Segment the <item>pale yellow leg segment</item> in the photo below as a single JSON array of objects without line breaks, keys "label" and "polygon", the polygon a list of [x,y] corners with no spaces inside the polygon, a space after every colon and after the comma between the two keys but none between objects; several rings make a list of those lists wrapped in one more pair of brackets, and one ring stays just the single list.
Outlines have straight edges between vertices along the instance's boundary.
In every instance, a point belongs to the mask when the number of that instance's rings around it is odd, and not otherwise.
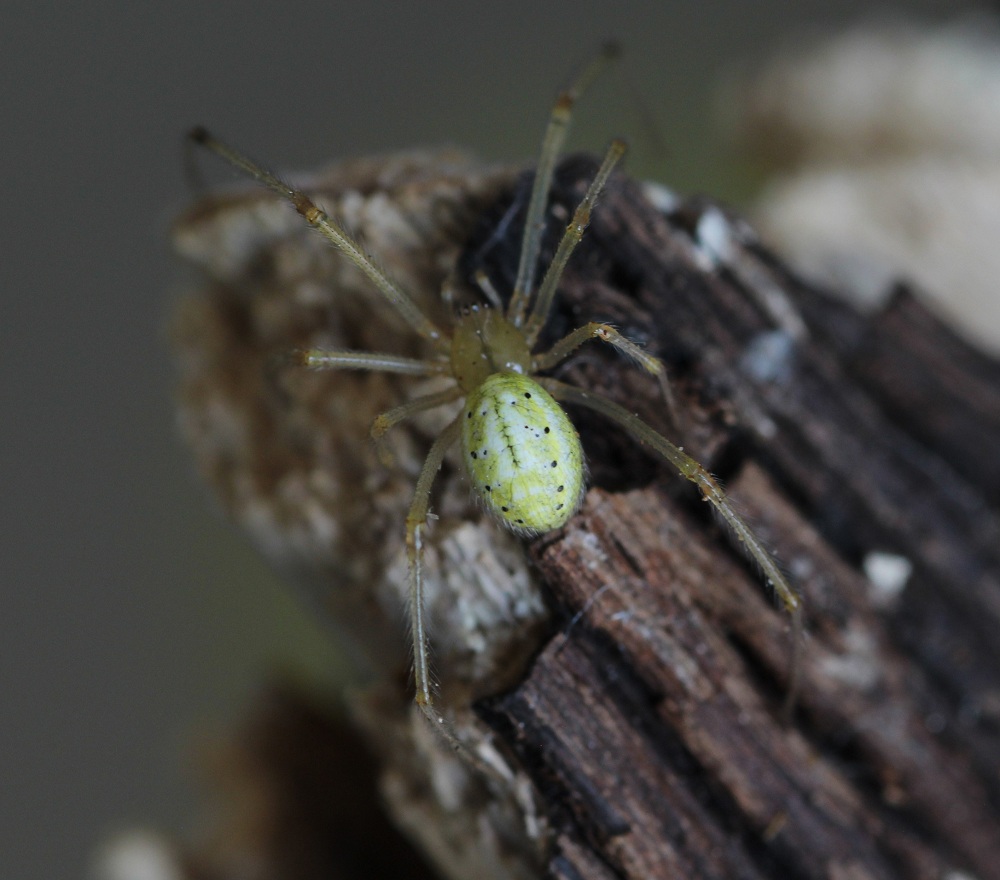
[{"label": "pale yellow leg segment", "polygon": [[491,305],[499,310],[502,309],[502,301],[498,292],[484,270],[480,269],[475,272],[474,278],[475,282]]},{"label": "pale yellow leg segment", "polygon": [[663,363],[609,325],[595,322],[591,322],[567,335],[547,351],[535,356],[533,360],[533,371],[544,371],[558,364],[582,344],[594,338],[613,346],[624,355],[657,378],[668,412],[672,425],[676,428],[679,424],[679,418],[670,384]]},{"label": "pale yellow leg segment", "polygon": [[448,741],[457,747],[461,745],[444,718],[435,710],[429,671],[429,650],[425,624],[422,568],[423,546],[423,530],[426,524],[432,486],[448,448],[458,439],[461,423],[455,418],[434,442],[422,467],[406,523],[406,543],[408,567],[410,618],[412,628],[415,693],[416,704],[435,729]]},{"label": "pale yellow leg segment", "polygon": [[376,417],[371,427],[370,432],[372,439],[377,442],[394,426],[414,414],[452,402],[462,397],[463,393],[458,386],[440,392],[419,397],[398,406]]},{"label": "pale yellow leg segment", "polygon": [[557,399],[587,407],[616,422],[640,442],[649,446],[674,465],[680,474],[695,484],[705,497],[717,510],[753,559],[761,568],[768,584],[775,592],[787,611],[792,614],[794,643],[788,693],[786,697],[785,712],[791,712],[799,679],[799,664],[802,627],[802,603],[771,555],[743,519],[738,515],[718,483],[701,464],[643,422],[639,417],[612,401],[579,388],[551,379],[543,378],[538,381]]},{"label": "pale yellow leg segment", "polygon": [[370,435],[375,443],[379,457],[384,465],[391,466],[392,460],[382,442],[385,434],[398,423],[415,414],[447,404],[459,399],[464,392],[456,386],[441,392],[419,397],[405,403],[377,416],[373,422],[370,431]]},{"label": "pale yellow leg segment", "polygon": [[674,465],[681,475],[697,485],[703,495],[719,512],[751,556],[761,567],[767,581],[788,611],[793,612],[800,608],[801,601],[763,545],[733,508],[718,483],[701,464],[643,422],[639,417],[618,404],[603,397],[552,379],[539,379],[540,383],[558,399],[588,407],[618,423],[637,439],[651,447]]},{"label": "pale yellow leg segment", "polygon": [[430,321],[411,298],[369,258],[361,246],[312,201],[308,196],[283,181],[279,177],[213,136],[206,129],[199,127],[189,132],[189,140],[206,148],[292,203],[299,214],[343,253],[345,257],[364,273],[414,330],[429,341],[441,352],[448,353],[450,341],[445,333]]},{"label": "pale yellow leg segment", "polygon": [[649,354],[638,345],[622,335],[610,325],[596,322],[591,322],[567,334],[547,351],[535,356],[533,360],[533,371],[541,371],[549,369],[563,360],[584,343],[593,339],[612,345],[627,357],[641,366],[648,372],[654,375],[661,375],[665,370],[659,359]]},{"label": "pale yellow leg segment", "polygon": [[533,347],[539,333],[546,323],[557,287],[569,258],[581,239],[590,221],[591,213],[614,167],[624,155],[626,148],[624,141],[615,140],[611,144],[599,168],[584,197],[579,204],[557,248],[556,253],[545,274],[525,327],[525,334],[529,348]]},{"label": "pale yellow leg segment", "polygon": [[284,358],[285,362],[314,370],[368,370],[418,376],[445,374],[449,372],[449,364],[444,361],[427,361],[384,354],[341,350],[305,349],[295,351]]},{"label": "pale yellow leg segment", "polygon": [[551,112],[534,178],[522,240],[519,265],[514,289],[507,312],[508,319],[516,326],[521,326],[530,300],[544,228],[544,214],[556,162],[567,134],[574,104],[602,69],[620,54],[617,44],[607,43],[570,86],[559,95]]}]

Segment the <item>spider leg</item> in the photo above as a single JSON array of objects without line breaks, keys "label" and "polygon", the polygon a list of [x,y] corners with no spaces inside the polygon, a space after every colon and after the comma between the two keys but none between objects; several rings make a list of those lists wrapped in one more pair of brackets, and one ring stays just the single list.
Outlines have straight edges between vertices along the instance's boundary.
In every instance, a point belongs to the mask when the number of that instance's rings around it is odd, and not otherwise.
[{"label": "spider leg", "polygon": [[585,342],[595,339],[609,344],[650,373],[658,376],[665,372],[662,362],[657,358],[647,353],[644,349],[621,334],[609,324],[595,322],[589,322],[568,334],[546,351],[534,356],[532,365],[534,371],[539,371],[549,369],[562,361]]},{"label": "spider leg", "polygon": [[[413,644],[413,664],[417,706],[433,727],[448,743],[457,749],[464,748],[448,722],[435,709],[429,670],[429,651],[424,615],[423,578],[423,531],[427,520],[432,486],[448,449],[460,435],[460,422],[456,417],[433,443],[421,469],[406,522],[406,539],[410,616]],[[291,358],[300,364],[316,369],[364,369],[415,375],[430,375],[448,372],[448,364],[374,353],[312,349],[294,352]],[[371,435],[377,444],[394,425],[412,415],[459,399],[464,394],[458,386],[409,401],[379,415],[371,426]]]},{"label": "spider leg", "polygon": [[463,393],[460,387],[456,386],[436,393],[425,395],[406,402],[379,415],[374,421],[370,430],[371,438],[377,442],[393,427],[401,421],[417,413],[449,403],[462,397]]},{"label": "spider leg", "polygon": [[463,396],[463,392],[460,387],[456,386],[437,393],[421,396],[406,402],[383,413],[376,417],[370,429],[370,435],[375,444],[381,461],[386,465],[390,465],[392,460],[382,441],[386,433],[397,424],[415,414],[455,401]]},{"label": "spider leg", "polygon": [[448,362],[421,360],[380,353],[351,351],[347,350],[301,349],[282,356],[282,363],[317,370],[365,370],[419,376],[446,374],[450,371]]},{"label": "spider leg", "polygon": [[748,552],[760,566],[768,582],[788,612],[794,612],[801,608],[801,599],[790,585],[773,558],[742,518],[736,512],[719,484],[703,466],[649,426],[637,416],[618,404],[604,397],[550,378],[540,378],[539,382],[558,399],[590,408],[617,423],[639,441],[651,447],[676,467],[680,474],[697,485],[703,495],[719,512]]},{"label": "spider leg", "polygon": [[[340,350],[308,349],[295,351],[283,357],[281,364],[289,363],[315,370],[364,370],[421,376],[447,374],[448,366],[445,362],[425,361],[379,353],[360,352]],[[385,433],[398,422],[412,414],[449,402],[462,395],[457,387],[436,394],[420,397],[394,408],[378,416],[371,426],[370,432],[380,459],[385,466],[391,465],[391,459],[381,441]]]},{"label": "spider leg", "polygon": [[587,227],[594,207],[614,167],[624,155],[627,145],[621,140],[616,139],[611,143],[599,168],[586,193],[574,212],[573,216],[560,241],[552,261],[547,269],[525,326],[525,334],[529,348],[533,347],[541,330],[545,325],[558,284],[570,256],[582,238]]},{"label": "spider leg", "polygon": [[557,380],[542,377],[537,381],[557,399],[589,408],[617,423],[637,440],[653,449],[675,466],[679,473],[697,486],[705,499],[713,505],[762,571],[767,582],[792,618],[793,642],[789,681],[783,712],[787,716],[792,710],[799,682],[800,648],[802,629],[802,600],[789,583],[774,559],[759,539],[735,510],[719,484],[703,466],[645,423],[636,415],[611,400]]},{"label": "spider leg", "polygon": [[522,240],[519,264],[513,293],[508,307],[507,318],[516,326],[522,325],[531,296],[544,227],[544,214],[556,162],[567,134],[574,104],[596,76],[608,63],[618,57],[620,50],[616,43],[610,42],[602,46],[600,53],[588,64],[567,89],[560,93],[552,109],[535,172]]},{"label": "spider leg", "polygon": [[412,630],[415,691],[415,702],[422,713],[436,730],[449,742],[457,747],[462,746],[445,719],[435,709],[429,671],[429,651],[425,625],[422,564],[423,552],[423,531],[426,524],[433,482],[440,468],[447,450],[457,439],[460,433],[460,422],[456,417],[434,442],[423,465],[416,484],[413,500],[406,521],[406,543],[408,567],[410,618]]},{"label": "spider leg", "polygon": [[546,351],[534,356],[532,364],[534,371],[547,370],[561,362],[580,346],[591,339],[595,339],[613,346],[626,357],[643,368],[647,372],[655,376],[660,386],[661,393],[667,406],[670,421],[675,428],[680,425],[680,419],[666,370],[662,362],[657,358],[607,324],[591,322],[566,335]]},{"label": "spider leg", "polygon": [[198,127],[189,131],[189,141],[202,146],[291,202],[297,211],[370,279],[379,291],[417,333],[428,340],[441,352],[448,352],[450,343],[447,334],[427,318],[410,296],[406,293],[376,265],[357,242],[301,191],[284,182],[276,175],[213,136],[204,128]]},{"label": "spider leg", "polygon": [[499,294],[489,277],[483,269],[480,269],[475,272],[474,278],[475,282],[491,305],[495,308],[502,311],[503,305]]}]

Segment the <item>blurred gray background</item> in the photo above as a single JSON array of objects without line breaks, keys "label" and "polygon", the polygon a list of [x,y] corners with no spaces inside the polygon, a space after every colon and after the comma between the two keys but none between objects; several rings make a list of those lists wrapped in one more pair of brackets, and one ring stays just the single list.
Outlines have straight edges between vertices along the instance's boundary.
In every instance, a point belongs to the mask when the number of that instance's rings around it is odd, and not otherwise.
[{"label": "blurred gray background", "polygon": [[[0,570],[0,878],[82,877],[99,843],[122,829],[146,824],[182,834],[196,825],[198,750],[234,720],[272,670],[284,670],[323,687],[336,677],[337,649],[217,513],[177,437],[171,403],[171,363],[165,336],[169,307],[183,277],[167,246],[168,223],[189,198],[180,163],[180,135],[199,121],[279,168],[305,169],[347,156],[445,142],[466,146],[489,160],[523,162],[533,158],[550,101],[569,70],[609,35],[626,45],[626,71],[665,134],[666,156],[644,147],[637,115],[611,77],[582,105],[570,144],[600,150],[612,134],[623,134],[636,144],[629,167],[677,187],[737,199],[748,190],[714,133],[713,90],[727,72],[749,66],[799,33],[854,23],[871,2],[557,3],[526,2],[401,4],[317,2],[143,4],[119,1],[93,4],[7,3],[0,17],[0,145],[3,173],[0,350],[3,541]],[[934,21],[961,11],[956,0],[912,0],[894,8]]]}]

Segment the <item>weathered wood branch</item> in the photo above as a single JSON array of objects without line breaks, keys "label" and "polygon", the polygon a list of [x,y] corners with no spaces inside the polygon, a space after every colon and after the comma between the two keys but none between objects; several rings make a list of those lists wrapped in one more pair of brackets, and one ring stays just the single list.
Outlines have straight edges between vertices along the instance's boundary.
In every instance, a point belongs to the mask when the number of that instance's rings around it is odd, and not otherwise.
[{"label": "weathered wood branch", "polygon": [[[788,571],[807,603],[801,692],[792,723],[783,725],[779,709],[789,680],[790,622],[767,595],[755,571],[687,484],[598,417],[572,411],[589,456],[592,487],[580,512],[563,530],[521,543],[482,519],[453,463],[442,472],[428,562],[436,664],[443,704],[470,750],[496,769],[487,777],[435,739],[409,708],[402,603],[401,533],[413,474],[444,417],[422,419],[392,439],[393,466],[380,465],[366,439],[367,424],[413,388],[382,376],[275,372],[273,355],[310,343],[414,354],[420,349],[376,295],[282,205],[255,191],[204,202],[178,224],[178,247],[204,271],[204,289],[184,303],[178,323],[183,420],[204,472],[235,519],[349,631],[369,676],[351,706],[382,766],[381,787],[393,817],[449,877],[682,878],[940,878],[960,869],[984,880],[1000,875],[1000,497],[1000,367],[958,340],[903,288],[879,314],[863,316],[790,274],[742,222],[705,200],[654,207],[637,184],[615,177],[567,274],[551,331],[556,336],[589,319],[608,320],[667,362],[675,386],[679,424],[671,424],[653,383],[597,345],[586,349],[558,375],[608,395],[641,415],[714,470]],[[311,182],[311,191],[364,236],[370,250],[438,315],[437,289],[455,264],[460,282],[480,266],[504,290],[514,274],[525,181],[448,158],[409,156],[351,165]],[[589,159],[570,159],[561,168],[553,204],[554,236],[594,170]]]}]

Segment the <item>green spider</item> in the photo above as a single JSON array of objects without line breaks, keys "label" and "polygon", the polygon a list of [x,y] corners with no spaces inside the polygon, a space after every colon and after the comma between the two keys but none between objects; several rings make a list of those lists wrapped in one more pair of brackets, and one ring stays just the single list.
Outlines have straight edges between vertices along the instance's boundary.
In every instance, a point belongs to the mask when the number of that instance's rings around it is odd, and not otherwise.
[{"label": "green spider", "polygon": [[[549,119],[529,201],[515,285],[506,309],[487,278],[480,276],[477,281],[493,307],[473,307],[457,315],[451,328],[437,327],[413,300],[365,254],[360,245],[303,193],[198,127],[188,137],[291,202],[298,212],[363,273],[433,351],[426,360],[359,351],[311,349],[295,352],[295,362],[310,369],[369,370],[417,376],[444,376],[454,381],[451,388],[412,399],[378,416],[370,432],[378,442],[392,426],[420,412],[465,399],[461,410],[433,443],[421,469],[405,525],[416,704],[427,719],[450,743],[459,744],[446,719],[436,709],[431,681],[423,593],[423,543],[432,486],[448,449],[458,441],[472,487],[487,509],[505,526],[523,535],[541,534],[562,527],[581,505],[585,487],[585,465],[579,437],[559,401],[590,408],[620,425],[634,438],[659,453],[704,494],[762,570],[764,577],[793,618],[796,641],[801,619],[801,601],[765,547],[731,505],[717,481],[699,463],[623,407],[606,398],[544,375],[586,342],[597,339],[612,346],[658,380],[669,400],[663,364],[609,325],[592,321],[573,331],[546,350],[536,351],[539,337],[546,324],[566,262],[584,234],[596,202],[626,148],[622,141],[613,141],[583,199],[579,203],[536,292],[533,287],[541,246],[545,210],[554,170],[576,99],[614,51],[608,46],[557,99]],[[796,671],[793,659],[791,699]]]}]

